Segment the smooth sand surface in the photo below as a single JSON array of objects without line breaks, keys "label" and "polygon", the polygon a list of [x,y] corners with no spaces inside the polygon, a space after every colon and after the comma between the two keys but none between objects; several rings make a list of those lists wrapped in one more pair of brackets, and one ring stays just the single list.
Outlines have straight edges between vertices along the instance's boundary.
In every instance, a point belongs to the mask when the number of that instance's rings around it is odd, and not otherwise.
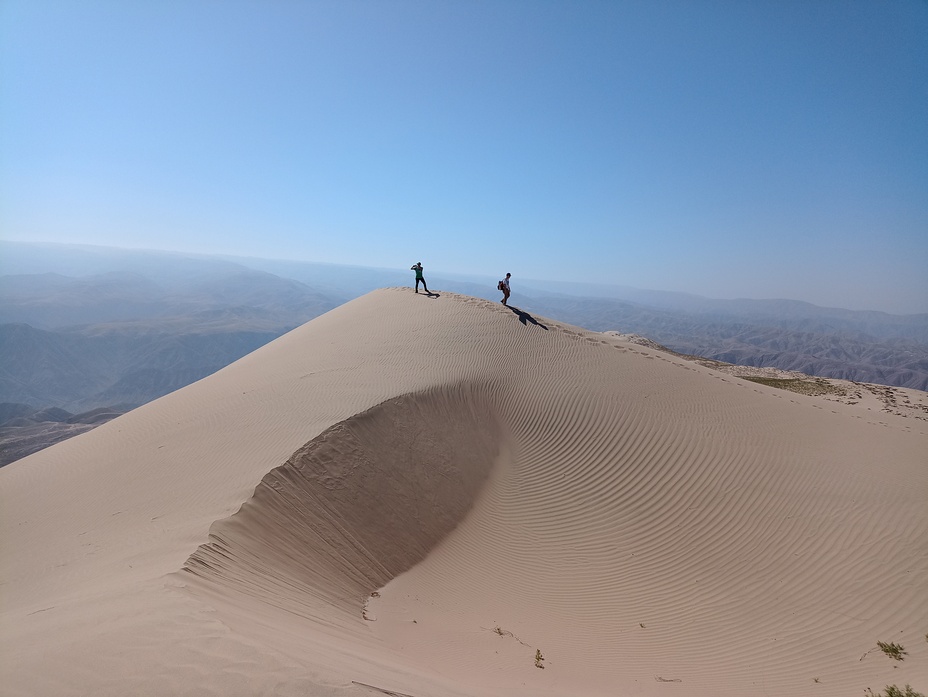
[{"label": "smooth sand surface", "polygon": [[[897,683],[928,693],[928,423],[759,385],[620,338],[589,332],[471,297],[384,289],[338,307],[200,382],[0,470],[2,517],[2,679],[4,695],[410,695],[414,697],[632,695],[847,696]],[[909,654],[896,662],[877,648],[877,641],[901,643]]]}]

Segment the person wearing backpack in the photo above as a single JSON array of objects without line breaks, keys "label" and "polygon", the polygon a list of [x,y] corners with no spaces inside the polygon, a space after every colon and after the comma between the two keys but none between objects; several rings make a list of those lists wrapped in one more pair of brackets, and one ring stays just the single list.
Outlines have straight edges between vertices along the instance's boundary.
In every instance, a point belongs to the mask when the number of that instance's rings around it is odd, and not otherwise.
[{"label": "person wearing backpack", "polygon": [[511,291],[510,287],[510,283],[511,273],[507,273],[505,279],[499,281],[498,288],[503,294],[502,304],[506,305]]}]

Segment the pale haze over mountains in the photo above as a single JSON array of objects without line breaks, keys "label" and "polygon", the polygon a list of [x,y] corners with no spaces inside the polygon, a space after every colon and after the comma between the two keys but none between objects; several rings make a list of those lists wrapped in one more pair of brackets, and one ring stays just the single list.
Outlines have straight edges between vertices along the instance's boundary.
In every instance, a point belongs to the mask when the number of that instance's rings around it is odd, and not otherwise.
[{"label": "pale haze over mountains", "polygon": [[[23,450],[6,443],[7,459],[29,451],[36,442],[53,442],[199,380],[307,321],[375,288],[411,285],[412,272],[402,269],[381,269],[290,261],[194,255],[96,247],[2,242],[0,246],[0,346],[5,357],[0,378],[0,404],[7,405],[2,428],[24,440]],[[824,308],[795,301],[716,300],[675,293],[618,287],[515,279],[512,303],[529,312],[597,330],[642,335],[673,350],[745,366],[772,367],[816,376],[928,390],[928,315],[903,315]],[[433,274],[427,270],[430,287],[496,300],[495,279]]]}]

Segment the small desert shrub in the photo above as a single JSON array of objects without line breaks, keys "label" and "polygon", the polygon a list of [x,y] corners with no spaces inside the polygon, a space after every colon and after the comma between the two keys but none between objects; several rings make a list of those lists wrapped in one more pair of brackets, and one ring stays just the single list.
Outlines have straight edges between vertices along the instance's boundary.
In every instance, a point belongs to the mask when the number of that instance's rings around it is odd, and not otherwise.
[{"label": "small desert shrub", "polygon": [[744,379],[757,383],[802,394],[814,396],[833,394],[843,396],[847,392],[823,379],[777,378],[755,377],[744,376]]},{"label": "small desert shrub", "polygon": [[865,697],[925,697],[925,695],[914,690],[907,684],[903,689],[895,685],[886,686],[883,693],[874,693],[869,687],[865,691]]},{"label": "small desert shrub", "polygon": [[881,641],[877,641],[878,648],[891,658],[895,660],[902,661],[907,654],[907,652],[902,645],[892,642],[886,643]]}]

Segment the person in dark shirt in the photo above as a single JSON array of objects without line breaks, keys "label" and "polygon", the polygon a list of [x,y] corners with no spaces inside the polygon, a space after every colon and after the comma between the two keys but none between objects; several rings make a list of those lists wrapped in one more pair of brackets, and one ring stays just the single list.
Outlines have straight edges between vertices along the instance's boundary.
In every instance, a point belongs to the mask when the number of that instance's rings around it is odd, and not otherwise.
[{"label": "person in dark shirt", "polygon": [[431,295],[423,275],[423,268],[421,261],[414,264],[411,268],[411,270],[415,271],[415,292],[418,293],[419,282],[421,282],[426,293]]}]

